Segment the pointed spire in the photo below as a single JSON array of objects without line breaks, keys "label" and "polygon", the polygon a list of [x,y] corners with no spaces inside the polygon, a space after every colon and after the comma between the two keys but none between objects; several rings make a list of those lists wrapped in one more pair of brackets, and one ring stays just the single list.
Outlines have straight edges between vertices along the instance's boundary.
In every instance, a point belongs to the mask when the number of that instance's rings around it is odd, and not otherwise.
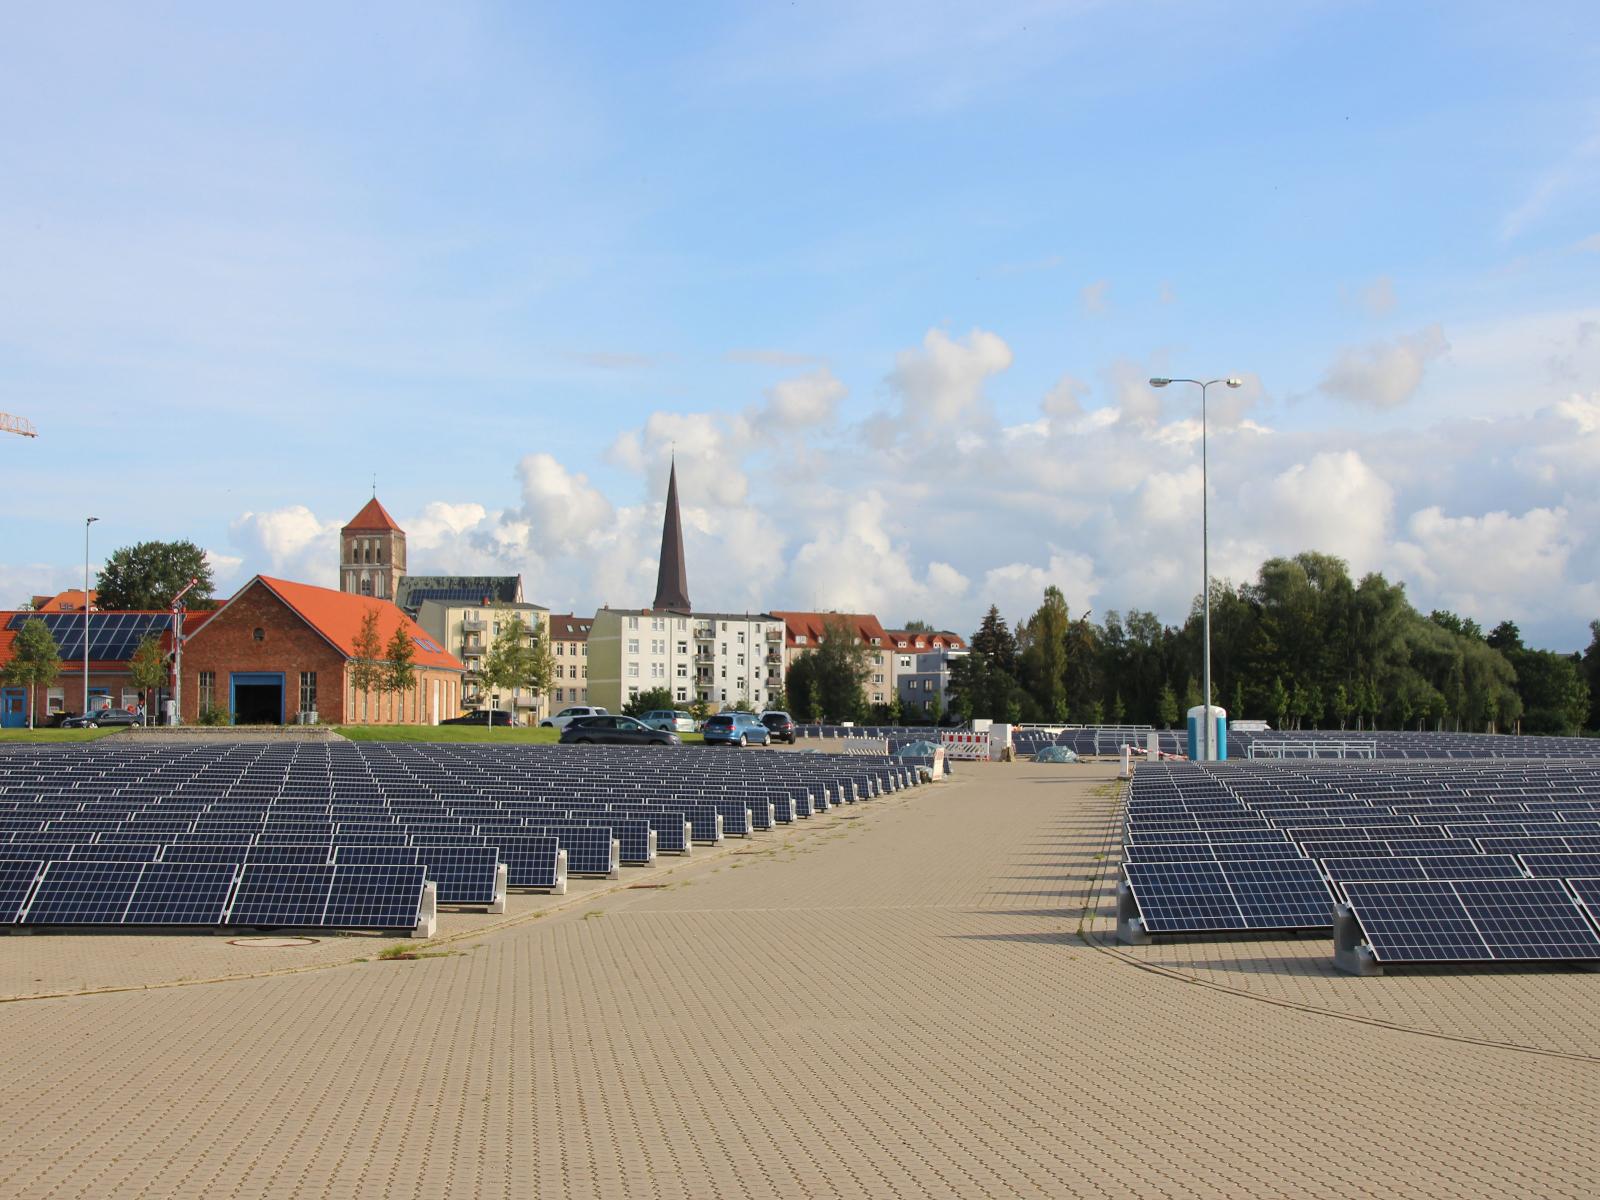
[{"label": "pointed spire", "polygon": [[669,483],[663,527],[656,596],[653,605],[655,609],[689,613],[691,609],[687,588],[686,565],[676,480],[674,453],[669,476]]}]

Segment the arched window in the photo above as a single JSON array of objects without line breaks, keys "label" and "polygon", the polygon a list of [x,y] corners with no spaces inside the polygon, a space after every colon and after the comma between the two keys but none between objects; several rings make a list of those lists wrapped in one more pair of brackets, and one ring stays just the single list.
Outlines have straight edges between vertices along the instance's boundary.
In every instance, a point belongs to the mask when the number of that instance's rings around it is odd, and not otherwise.
[{"label": "arched window", "polygon": [[363,578],[361,582],[361,594],[370,596],[372,593],[372,582],[370,578]]}]

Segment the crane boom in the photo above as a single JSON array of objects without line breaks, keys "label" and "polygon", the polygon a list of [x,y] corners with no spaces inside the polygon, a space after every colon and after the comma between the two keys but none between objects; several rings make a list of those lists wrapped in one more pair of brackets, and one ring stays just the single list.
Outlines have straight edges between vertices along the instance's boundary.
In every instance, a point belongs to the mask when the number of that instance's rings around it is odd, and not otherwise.
[{"label": "crane boom", "polygon": [[6,413],[0,412],[0,432],[6,432],[26,437],[33,438],[37,437],[37,432],[31,422],[24,418]]}]

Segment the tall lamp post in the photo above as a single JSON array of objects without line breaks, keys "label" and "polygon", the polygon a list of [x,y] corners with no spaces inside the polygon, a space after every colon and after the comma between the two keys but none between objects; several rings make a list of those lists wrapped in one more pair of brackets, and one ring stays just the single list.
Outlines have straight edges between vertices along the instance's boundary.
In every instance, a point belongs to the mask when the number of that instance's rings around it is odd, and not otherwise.
[{"label": "tall lamp post", "polygon": [[89,516],[85,522],[85,557],[84,561],[83,634],[84,638],[83,657],[83,714],[86,719],[90,711],[89,675],[90,647],[90,611],[91,607],[89,581],[89,527],[98,521],[99,517]]},{"label": "tall lamp post", "polygon": [[1202,523],[1203,565],[1203,681],[1204,738],[1201,753],[1203,761],[1214,761],[1216,757],[1215,727],[1210,710],[1212,703],[1211,670],[1210,599],[1207,449],[1207,388],[1218,383],[1236,389],[1243,385],[1237,376],[1203,381],[1197,379],[1154,377],[1148,381],[1153,388],[1163,388],[1173,383],[1185,383],[1199,386],[1202,394]]}]

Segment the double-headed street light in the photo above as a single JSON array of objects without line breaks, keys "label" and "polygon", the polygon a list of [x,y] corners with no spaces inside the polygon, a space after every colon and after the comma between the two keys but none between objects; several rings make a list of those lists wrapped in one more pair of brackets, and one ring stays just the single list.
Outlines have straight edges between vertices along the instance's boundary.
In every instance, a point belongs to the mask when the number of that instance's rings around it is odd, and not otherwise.
[{"label": "double-headed street light", "polygon": [[1242,380],[1235,376],[1205,381],[1183,378],[1152,377],[1149,382],[1153,388],[1163,388],[1173,383],[1187,383],[1200,387],[1202,395],[1202,528],[1203,560],[1203,690],[1204,734],[1201,755],[1202,761],[1213,761],[1216,757],[1215,727],[1210,710],[1212,705],[1210,616],[1207,445],[1207,389],[1214,384],[1222,384],[1235,389],[1242,386]]}]

